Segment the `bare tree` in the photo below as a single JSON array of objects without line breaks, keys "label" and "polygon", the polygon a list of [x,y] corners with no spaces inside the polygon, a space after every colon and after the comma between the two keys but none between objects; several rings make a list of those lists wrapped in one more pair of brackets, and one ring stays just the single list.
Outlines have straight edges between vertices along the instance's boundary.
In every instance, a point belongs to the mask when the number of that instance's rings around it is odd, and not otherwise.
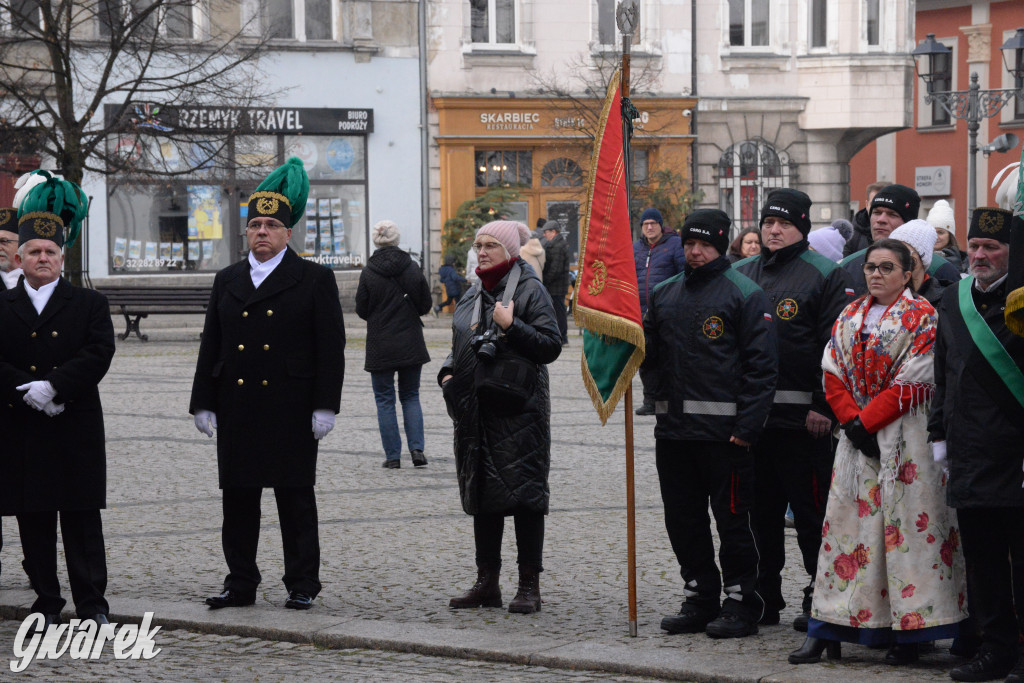
[{"label": "bare tree", "polygon": [[[58,172],[79,185],[86,171],[137,177],[183,174],[191,167],[224,164],[225,146],[233,131],[223,129],[197,137],[178,131],[168,113],[189,107],[228,103],[242,108],[264,100],[273,94],[257,76],[258,61],[266,43],[266,35],[258,29],[258,19],[242,20],[241,1],[227,0],[0,0],[0,131],[6,148],[31,148],[38,154],[52,158]],[[80,269],[80,254],[69,257],[69,271]],[[168,157],[188,162],[167,164]],[[154,134],[161,144],[152,144]]]}]

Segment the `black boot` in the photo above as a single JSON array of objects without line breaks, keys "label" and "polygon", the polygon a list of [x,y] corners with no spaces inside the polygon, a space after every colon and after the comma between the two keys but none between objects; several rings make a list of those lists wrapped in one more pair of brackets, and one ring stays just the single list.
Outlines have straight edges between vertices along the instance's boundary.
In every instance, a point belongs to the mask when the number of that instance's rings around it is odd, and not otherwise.
[{"label": "black boot", "polygon": [[478,570],[477,580],[471,589],[461,596],[452,598],[449,604],[450,608],[456,609],[484,607],[502,607],[502,603],[499,582],[500,567],[492,566],[480,566]]},{"label": "black boot", "polygon": [[635,410],[635,414],[639,416],[649,416],[655,414],[655,406],[653,402],[644,401],[641,406],[640,406]]},{"label": "black boot", "polygon": [[508,612],[513,613],[528,614],[537,612],[541,610],[541,599],[539,591],[539,579],[540,569],[534,566],[519,565],[519,582],[517,594],[509,604]]},{"label": "black boot", "polygon": [[789,654],[788,659],[790,664],[816,663],[820,661],[822,652],[827,650],[828,658],[834,661],[841,659],[841,645],[839,641],[834,641],[810,637],[807,637],[801,647]]},{"label": "black boot", "polygon": [[883,660],[888,664],[895,665],[903,665],[916,662],[919,658],[919,643],[896,643],[890,647]]},{"label": "black boot", "polygon": [[793,622],[793,627],[795,631],[807,633],[808,629],[811,610],[813,599],[813,580],[811,584],[803,589],[804,595],[801,607],[801,614],[796,617]]},{"label": "black boot", "polygon": [[720,611],[720,607],[717,600],[708,600],[703,602],[689,601],[683,601],[679,614],[665,617],[661,620],[661,629],[673,634],[704,633],[708,624],[716,618]]}]

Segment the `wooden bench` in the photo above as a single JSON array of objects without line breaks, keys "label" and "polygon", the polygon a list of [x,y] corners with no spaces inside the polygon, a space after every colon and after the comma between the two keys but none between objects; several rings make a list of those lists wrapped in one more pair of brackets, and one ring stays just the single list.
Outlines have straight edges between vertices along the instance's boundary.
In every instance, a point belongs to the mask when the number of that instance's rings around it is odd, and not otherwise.
[{"label": "wooden bench", "polygon": [[150,315],[171,314],[188,314],[205,313],[209,302],[212,285],[197,285],[193,286],[100,286],[95,289],[107,297],[111,308],[117,310],[125,317],[126,331],[117,335],[119,339],[125,340],[134,332],[141,341],[148,341],[148,335],[142,334],[139,327],[140,320]]}]

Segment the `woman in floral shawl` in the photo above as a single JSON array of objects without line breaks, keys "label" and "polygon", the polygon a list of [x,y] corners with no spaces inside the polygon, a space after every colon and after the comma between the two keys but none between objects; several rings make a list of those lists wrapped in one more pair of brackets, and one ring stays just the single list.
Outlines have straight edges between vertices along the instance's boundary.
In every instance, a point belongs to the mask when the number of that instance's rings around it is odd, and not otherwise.
[{"label": "woman in floral shawl", "polygon": [[913,294],[910,281],[913,264],[908,248],[901,242],[884,238],[868,249],[864,267],[869,293],[846,307],[837,320],[822,359],[827,398],[842,428],[827,505],[807,641],[788,657],[793,664],[816,662],[827,647],[830,658],[840,658],[839,641],[891,646],[885,660],[896,665],[917,661],[919,643],[957,636],[959,622],[966,618],[964,567],[955,514],[945,503],[946,474],[933,460],[927,442],[927,411],[933,388],[933,347],[936,331],[936,313],[928,301]]}]

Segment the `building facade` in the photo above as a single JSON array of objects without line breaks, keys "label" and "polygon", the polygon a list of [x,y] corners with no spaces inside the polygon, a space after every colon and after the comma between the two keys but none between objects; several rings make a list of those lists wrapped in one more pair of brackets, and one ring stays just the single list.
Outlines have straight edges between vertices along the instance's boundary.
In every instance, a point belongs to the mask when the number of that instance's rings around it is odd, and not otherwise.
[{"label": "building facade", "polygon": [[[939,103],[925,104],[926,89],[920,79],[915,78],[910,128],[881,138],[866,147],[851,160],[851,197],[863,207],[865,186],[879,178],[915,187],[922,197],[921,215],[925,216],[938,199],[947,200],[954,210],[957,238],[964,249],[969,222],[968,191],[968,138],[967,121],[954,119]],[[1022,89],[1024,85],[1020,79],[1014,80],[1005,67],[999,48],[1024,24],[1024,5],[1013,0],[917,0],[915,46],[931,34],[950,49],[951,81],[936,83],[936,90],[967,91],[972,74],[977,74],[980,89]],[[976,164],[976,196],[979,207],[995,204],[995,190],[990,186],[1001,169],[1021,157],[1020,144],[1008,153],[977,154]],[[1010,100],[993,118],[981,119],[977,145],[985,145],[1001,134],[1013,134],[1024,139],[1024,98]]]}]

